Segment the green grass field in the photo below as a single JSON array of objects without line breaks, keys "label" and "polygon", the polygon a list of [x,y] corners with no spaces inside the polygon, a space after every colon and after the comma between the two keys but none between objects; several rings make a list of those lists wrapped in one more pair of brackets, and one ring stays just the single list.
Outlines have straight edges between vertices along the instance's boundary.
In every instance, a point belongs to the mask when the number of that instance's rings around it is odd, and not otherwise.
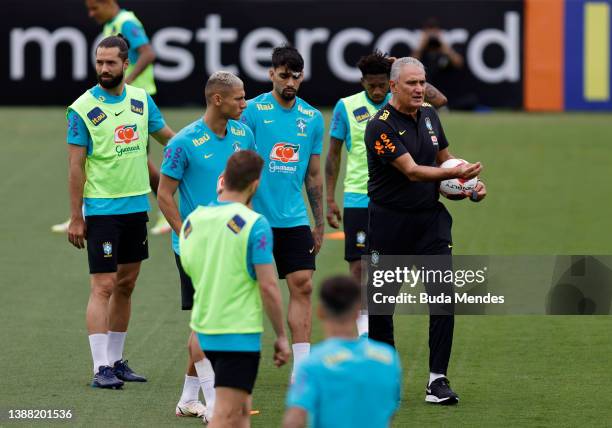
[{"label": "green grass field", "polygon": [[[188,314],[179,310],[179,285],[168,236],[150,238],[151,259],[144,264],[133,300],[133,314],[125,352],[133,368],[149,377],[149,384],[129,384],[122,392],[90,389],[91,363],[84,319],[89,287],[85,252],[71,248],[65,236],[50,233],[50,225],[64,220],[68,213],[65,125],[63,109],[1,108],[0,126],[3,131],[0,192],[2,200],[1,246],[1,335],[0,408],[5,416],[8,408],[73,409],[76,417],[71,423],[81,426],[199,426],[199,420],[175,418],[173,410],[180,393],[185,368]],[[442,117],[452,152],[471,161],[482,160],[489,196],[481,205],[465,202],[446,202],[454,217],[454,246],[457,254],[612,254],[609,222],[612,217],[612,202],[606,189],[612,158],[610,115],[589,114],[535,115],[508,113],[477,115],[452,113]],[[462,402],[454,408],[433,407],[422,402],[427,371],[427,318],[422,316],[396,316],[397,341],[405,372],[403,402],[393,426],[602,426],[611,424],[612,317],[508,316],[458,316],[449,377]],[[274,369],[270,352],[272,335],[268,329],[253,405],[262,412],[251,420],[254,427],[278,427],[281,421],[289,368]],[[329,274],[346,272],[342,241],[326,241],[319,257],[315,283]],[[195,119],[201,111],[163,109],[169,124],[176,130]],[[313,342],[321,340],[319,324],[314,321]],[[152,152],[159,158],[162,151],[156,146]]]}]

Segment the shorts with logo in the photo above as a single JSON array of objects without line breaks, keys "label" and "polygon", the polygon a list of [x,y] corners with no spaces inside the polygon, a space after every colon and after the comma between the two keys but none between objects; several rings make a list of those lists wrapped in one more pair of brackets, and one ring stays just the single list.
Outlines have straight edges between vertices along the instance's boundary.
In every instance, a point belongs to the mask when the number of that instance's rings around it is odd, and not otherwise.
[{"label": "shorts with logo", "polygon": [[362,256],[366,256],[368,225],[368,208],[344,208],[344,222],[345,244],[345,261],[350,262],[360,260]]},{"label": "shorts with logo", "polygon": [[314,247],[314,241],[311,230],[308,226],[297,226],[288,228],[272,228],[274,244],[273,253],[278,273],[280,279],[284,279],[290,273],[302,270],[316,270]]},{"label": "shorts with logo", "polygon": [[138,212],[129,214],[113,215],[102,215],[86,216],[85,220],[87,228],[87,249],[90,274],[116,272],[118,265],[139,262],[148,258],[148,251],[147,228],[148,216],[146,212]]},{"label": "shorts with logo", "polygon": [[211,351],[204,349],[204,353],[211,363],[215,376],[215,387],[225,387],[243,390],[251,394],[254,387],[258,371],[258,367],[260,358],[260,352],[221,351]]},{"label": "shorts with logo", "polygon": [[183,269],[181,261],[179,255],[175,253],[175,259],[179,274],[181,289],[181,310],[191,310],[193,306],[193,302],[194,290],[193,284],[190,278]]}]

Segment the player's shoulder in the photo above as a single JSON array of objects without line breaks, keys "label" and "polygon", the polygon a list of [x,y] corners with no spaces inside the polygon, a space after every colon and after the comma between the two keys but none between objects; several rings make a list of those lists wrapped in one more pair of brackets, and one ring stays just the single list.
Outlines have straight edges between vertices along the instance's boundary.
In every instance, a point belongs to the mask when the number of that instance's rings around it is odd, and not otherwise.
[{"label": "player's shoulder", "polygon": [[234,137],[241,138],[250,137],[252,133],[251,129],[244,123],[240,121],[230,119],[228,122],[229,133]]},{"label": "player's shoulder", "polygon": [[317,361],[321,361],[331,356],[346,353],[347,349],[344,345],[344,341],[339,340],[335,338],[330,338],[317,344],[312,347],[310,355]]},{"label": "player's shoulder", "polygon": [[308,117],[313,118],[322,118],[322,113],[318,109],[314,107],[302,98],[296,97],[297,111],[301,114]]},{"label": "player's shoulder", "polygon": [[396,350],[390,345],[382,342],[376,341],[366,338],[360,338],[360,347],[362,351],[368,359],[386,365],[392,365],[398,361],[398,355]]},{"label": "player's shoulder", "polygon": [[202,127],[202,119],[198,119],[187,125],[177,132],[176,135],[171,138],[170,144],[185,144],[185,142],[191,142],[195,137],[201,133]]},{"label": "player's shoulder", "polygon": [[207,210],[205,206],[199,205],[198,204],[192,212],[187,215],[183,223],[182,229],[185,230],[192,228],[194,223],[198,224],[202,216],[206,215]]},{"label": "player's shoulder", "polygon": [[359,98],[363,97],[364,91],[360,91],[358,92],[347,96],[342,98],[337,102],[339,103],[346,104],[351,102],[356,99]]},{"label": "player's shoulder", "polygon": [[254,98],[247,100],[247,110],[262,111],[267,111],[274,110],[274,105],[271,93],[267,92],[261,94]]},{"label": "player's shoulder", "polygon": [[141,26],[141,23],[139,19],[133,11],[126,9],[121,9],[119,13],[120,13],[124,23]]},{"label": "player's shoulder", "polygon": [[268,220],[267,219],[263,214],[258,213],[253,210],[249,208],[249,210],[254,214],[254,219],[252,233],[258,233],[263,231],[267,232],[271,232],[271,227]]}]

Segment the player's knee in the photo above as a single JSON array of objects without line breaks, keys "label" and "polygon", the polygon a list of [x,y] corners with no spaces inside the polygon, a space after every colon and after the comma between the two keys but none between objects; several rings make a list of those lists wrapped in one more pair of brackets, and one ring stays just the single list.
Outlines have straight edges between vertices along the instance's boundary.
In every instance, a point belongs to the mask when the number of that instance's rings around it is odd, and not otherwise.
[{"label": "player's knee", "polygon": [[201,348],[199,342],[198,338],[194,338],[194,339],[189,341],[187,345],[187,349],[190,356],[192,360],[196,362],[199,361],[203,360],[205,357],[204,353]]},{"label": "player's knee", "polygon": [[115,286],[115,280],[111,277],[103,277],[101,278],[96,278],[92,283],[91,292],[94,296],[106,299],[109,299],[112,293]]},{"label": "player's knee", "polygon": [[231,427],[240,426],[240,422],[243,417],[239,409],[232,406],[224,409],[215,409],[213,421],[217,427]]},{"label": "player's knee", "polygon": [[139,273],[133,273],[135,274],[130,273],[121,277],[117,282],[115,291],[122,294],[127,296],[131,296],[136,284],[136,280]]},{"label": "player's knee", "polygon": [[295,293],[301,296],[308,297],[312,294],[312,279],[309,277],[300,278],[294,284],[293,289]]}]

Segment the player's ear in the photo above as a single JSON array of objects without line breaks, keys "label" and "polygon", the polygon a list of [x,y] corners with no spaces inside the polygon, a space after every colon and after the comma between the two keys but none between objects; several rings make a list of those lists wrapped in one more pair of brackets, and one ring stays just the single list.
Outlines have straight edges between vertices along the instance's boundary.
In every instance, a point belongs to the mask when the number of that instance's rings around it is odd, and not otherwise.
[{"label": "player's ear", "polygon": [[269,74],[270,80],[272,80],[274,76],[274,68],[270,68],[269,70]]},{"label": "player's ear", "polygon": [[217,107],[221,105],[222,103],[222,97],[219,93],[213,95],[213,100],[215,104]]}]

